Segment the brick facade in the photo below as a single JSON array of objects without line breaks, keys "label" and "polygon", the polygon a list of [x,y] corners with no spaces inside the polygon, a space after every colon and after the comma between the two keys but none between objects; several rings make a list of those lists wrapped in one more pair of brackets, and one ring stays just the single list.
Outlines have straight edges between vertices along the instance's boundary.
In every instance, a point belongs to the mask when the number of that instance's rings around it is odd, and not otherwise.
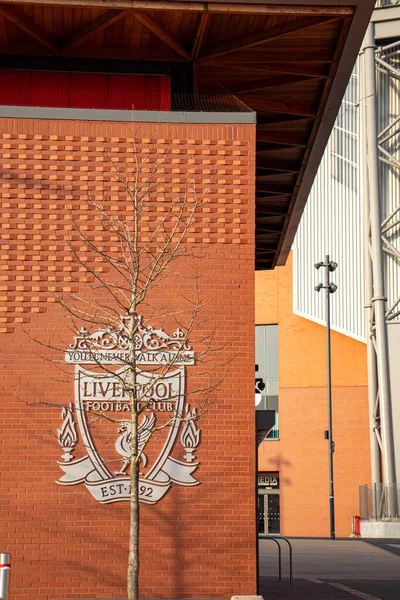
[{"label": "brick facade", "polygon": [[[193,487],[173,486],[164,498],[155,505],[141,505],[141,596],[145,598],[222,598],[256,592],[256,563],[254,489],[255,449],[254,426],[254,176],[255,126],[140,124],[4,119],[0,121],[2,227],[0,328],[3,333],[2,371],[3,409],[1,416],[1,510],[2,550],[12,553],[12,591],[20,600],[68,598],[125,598],[128,536],[128,502],[100,505],[82,485],[63,487],[55,484],[61,473],[57,463],[62,452],[56,437],[61,423],[61,406],[73,401],[74,394],[70,371],[61,376],[53,361],[56,352],[32,340],[64,346],[73,341],[73,329],[55,300],[57,293],[71,290],[90,299],[91,292],[84,275],[65,248],[71,227],[64,207],[71,205],[87,223],[87,233],[110,247],[114,240],[104,239],[84,201],[89,196],[97,200],[107,195],[111,209],[121,196],[106,153],[123,168],[134,160],[132,146],[135,141],[139,155],[149,152],[166,156],[161,204],[169,194],[179,194],[192,176],[201,190],[210,185],[209,203],[203,207],[186,242],[199,251],[200,286],[208,302],[205,312],[205,331],[213,331],[223,359],[230,361],[229,374],[214,395],[212,408],[201,420],[202,440],[198,450],[200,485]],[[188,277],[178,284],[173,275],[162,280],[152,299],[153,311],[178,308],[190,291]],[[199,365],[188,371],[188,388],[196,388]],[[157,221],[157,213],[149,216],[148,236]]]}]

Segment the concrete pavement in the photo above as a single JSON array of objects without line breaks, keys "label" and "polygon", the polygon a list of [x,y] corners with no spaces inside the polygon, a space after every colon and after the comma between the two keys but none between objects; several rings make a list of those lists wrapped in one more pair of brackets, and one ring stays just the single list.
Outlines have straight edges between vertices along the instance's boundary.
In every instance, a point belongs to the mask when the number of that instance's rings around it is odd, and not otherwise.
[{"label": "concrete pavement", "polygon": [[288,551],[282,541],[283,584],[277,581],[278,571],[278,555],[275,543],[267,540],[260,540],[260,592],[266,600],[354,600],[358,597],[364,600],[400,600],[400,540],[374,540],[370,542],[352,539],[327,540],[315,539],[296,539],[290,539],[293,549],[294,586],[288,586]]}]

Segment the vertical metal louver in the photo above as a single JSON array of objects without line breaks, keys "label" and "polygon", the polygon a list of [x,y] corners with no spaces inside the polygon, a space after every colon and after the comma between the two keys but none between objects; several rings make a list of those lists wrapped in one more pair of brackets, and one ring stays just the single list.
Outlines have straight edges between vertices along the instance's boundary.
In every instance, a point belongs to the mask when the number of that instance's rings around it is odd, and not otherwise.
[{"label": "vertical metal louver", "polygon": [[364,305],[363,242],[363,208],[362,204],[363,186],[362,168],[360,164],[360,90],[358,68],[356,64],[311,192],[294,243],[294,261],[293,265],[294,285],[293,305],[295,313],[311,320],[324,324],[325,320],[323,299],[314,290],[314,286],[320,281],[313,265],[327,254],[339,265],[334,277],[338,289],[332,302],[332,328],[361,341],[365,341]]}]

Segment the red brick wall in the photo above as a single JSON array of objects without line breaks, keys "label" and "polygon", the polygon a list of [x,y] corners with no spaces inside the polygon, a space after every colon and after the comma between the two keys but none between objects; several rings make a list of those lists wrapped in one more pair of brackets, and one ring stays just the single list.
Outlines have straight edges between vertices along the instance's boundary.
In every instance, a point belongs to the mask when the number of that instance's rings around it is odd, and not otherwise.
[{"label": "red brick wall", "polygon": [[[205,312],[205,331],[216,330],[215,343],[223,347],[222,358],[231,360],[229,374],[214,396],[214,406],[201,420],[202,440],[197,452],[200,466],[195,474],[202,484],[194,487],[174,486],[157,505],[141,505],[141,596],[147,598],[221,598],[256,592],[254,481],[255,455],[254,428],[254,158],[255,130],[253,126],[133,124],[1,119],[0,128],[2,226],[0,322],[3,346],[1,380],[3,403],[1,414],[1,551],[12,553],[12,597],[20,600],[68,598],[125,598],[128,537],[128,502],[100,505],[82,485],[63,487],[54,483],[62,474],[58,466],[62,451],[55,436],[61,424],[60,405],[74,401],[74,390],[69,370],[62,377],[52,361],[57,353],[32,341],[31,337],[63,346],[73,341],[73,330],[55,300],[54,292],[70,289],[91,297],[83,276],[65,249],[68,221],[64,208],[68,203],[83,210],[87,195],[100,198],[109,193],[112,202],[118,200],[119,190],[111,179],[106,150],[123,166],[131,159],[134,137],[141,153],[151,146],[160,155],[166,154],[165,194],[179,192],[180,186],[195,174],[199,187],[211,184],[209,205],[203,209],[189,240],[201,253],[201,285],[208,302]],[[175,284],[172,278],[163,280],[152,300],[155,306],[179,307],[190,283]],[[197,366],[188,369],[188,387],[196,387]],[[91,235],[100,235],[89,213],[86,218]]]}]

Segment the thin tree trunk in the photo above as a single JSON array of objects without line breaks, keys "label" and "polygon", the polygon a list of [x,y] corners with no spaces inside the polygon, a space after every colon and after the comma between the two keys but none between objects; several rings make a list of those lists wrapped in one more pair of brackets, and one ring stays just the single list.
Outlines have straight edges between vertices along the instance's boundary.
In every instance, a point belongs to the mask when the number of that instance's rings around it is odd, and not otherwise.
[{"label": "thin tree trunk", "polygon": [[130,511],[129,520],[130,526],[127,583],[128,600],[139,600],[139,541],[140,517],[139,494],[138,486],[139,480],[138,439],[137,433],[138,429],[138,419],[137,386],[136,357],[134,341],[135,318],[135,314],[130,314],[129,325],[130,352],[129,363],[129,378],[131,409],[131,452],[130,475]]},{"label": "thin tree trunk", "polygon": [[[130,524],[129,547],[128,565],[127,582],[128,600],[139,600],[139,549],[140,509],[138,488],[139,470],[139,464],[132,454],[130,480],[131,491],[130,496]],[[132,410],[132,442],[137,445],[137,412]],[[136,423],[135,432],[133,425],[134,420]]]},{"label": "thin tree trunk", "polygon": [[130,373],[131,426],[132,435],[131,444],[130,489],[130,516],[129,521],[130,525],[127,582],[128,600],[139,600],[140,538],[139,540],[140,528],[139,483],[139,471],[140,461],[138,457],[139,446],[138,441],[138,412],[137,389],[137,374],[136,351],[134,337],[136,325],[137,291],[138,280],[140,269],[140,255],[138,243],[139,233],[139,220],[137,186],[138,182],[138,171],[136,171],[136,187],[132,198],[134,215],[132,254],[133,262],[131,289],[131,299],[129,311],[129,351]]}]

